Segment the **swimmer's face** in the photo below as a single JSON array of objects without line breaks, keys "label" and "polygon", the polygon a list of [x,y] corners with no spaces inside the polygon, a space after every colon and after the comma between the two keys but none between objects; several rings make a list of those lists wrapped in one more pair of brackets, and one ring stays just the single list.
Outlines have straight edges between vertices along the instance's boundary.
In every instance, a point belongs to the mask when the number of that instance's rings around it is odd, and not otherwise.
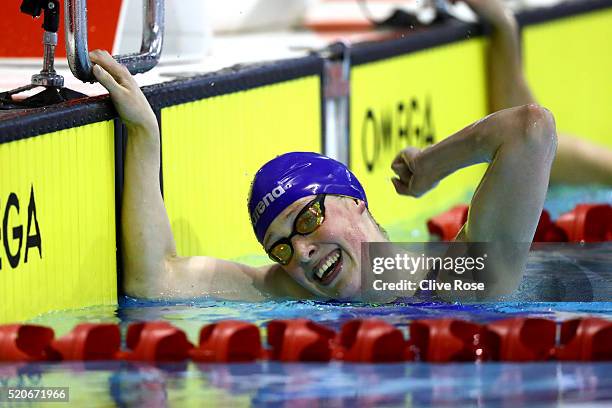
[{"label": "swimmer's face", "polygon": [[[349,299],[357,297],[360,293],[361,279],[361,242],[380,240],[377,228],[373,228],[373,223],[363,201],[340,196],[326,195],[324,200],[325,216],[321,225],[310,234],[292,236],[293,255],[287,265],[283,265],[283,269],[302,286],[317,296],[338,299]],[[288,207],[275,218],[268,229],[264,238],[264,246],[268,251],[275,242],[292,234],[296,216],[317,197],[313,195],[298,200]]]}]

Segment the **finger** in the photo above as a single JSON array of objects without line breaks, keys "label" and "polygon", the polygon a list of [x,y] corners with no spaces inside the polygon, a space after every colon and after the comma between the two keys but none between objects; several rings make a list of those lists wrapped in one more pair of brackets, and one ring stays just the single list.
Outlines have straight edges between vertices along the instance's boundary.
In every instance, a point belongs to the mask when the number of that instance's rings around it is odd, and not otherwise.
[{"label": "finger", "polygon": [[394,165],[403,165],[404,163],[404,161],[402,157],[401,152],[394,158],[391,165],[392,169]]},{"label": "finger", "polygon": [[401,151],[399,157],[407,164],[413,158],[417,156],[421,151],[421,150],[415,147],[410,146]]},{"label": "finger", "polygon": [[402,160],[397,160],[397,159],[392,162],[391,167],[395,172],[403,167],[405,167],[405,165]]},{"label": "finger", "polygon": [[395,174],[401,179],[405,181],[410,179],[413,175],[413,174],[410,170],[407,165],[402,162],[403,163],[393,163],[391,167]]},{"label": "finger", "polygon": [[409,191],[409,187],[400,180],[401,179],[396,178],[392,178],[391,180],[394,186],[397,193],[401,195],[411,195]]},{"label": "finger", "polygon": [[92,70],[93,74],[98,81],[109,91],[109,93],[113,94],[119,91],[121,87],[109,73],[103,68],[99,65],[93,65]]},{"label": "finger", "polygon": [[114,78],[117,83],[125,85],[128,84],[132,77],[124,66],[118,63],[107,51],[103,50],[95,50],[89,53],[90,59],[93,62],[101,66],[105,70]]},{"label": "finger", "polygon": [[416,148],[410,147],[406,149],[401,153],[401,158],[403,162],[408,169],[411,173],[415,173],[414,164],[414,158],[419,155],[421,151]]}]

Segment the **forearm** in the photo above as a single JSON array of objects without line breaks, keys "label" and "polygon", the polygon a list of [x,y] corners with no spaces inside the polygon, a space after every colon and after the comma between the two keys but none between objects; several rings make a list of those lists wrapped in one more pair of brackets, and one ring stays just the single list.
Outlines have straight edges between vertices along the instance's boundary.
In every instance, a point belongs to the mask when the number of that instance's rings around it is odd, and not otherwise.
[{"label": "forearm", "polygon": [[456,134],[424,151],[417,159],[415,164],[421,174],[428,174],[435,178],[440,179],[459,169],[476,163],[489,162],[489,167],[474,196],[470,210],[466,234],[467,240],[483,242],[496,241],[527,242],[531,241],[542,207],[548,184],[551,164],[554,157],[556,146],[556,137],[554,120],[549,112],[535,105],[527,105],[498,112],[462,130]]},{"label": "forearm", "polygon": [[483,119],[470,125],[436,144],[422,151],[417,160],[416,165],[420,168],[419,173],[429,175],[438,181],[462,168],[481,163],[491,162],[502,145],[512,140],[516,135],[508,131],[504,125],[514,121],[515,112],[511,109],[490,115]]},{"label": "forearm", "polygon": [[551,175],[551,182],[556,183],[578,184],[591,183],[596,183],[608,185],[612,185],[612,149],[592,143],[592,142],[567,135],[561,135],[559,138],[559,144],[556,158],[553,164]]},{"label": "forearm", "polygon": [[488,70],[489,106],[490,111],[494,112],[516,106],[524,105],[536,102],[529,88],[523,73],[521,58],[520,40],[517,23],[511,12],[506,10],[503,16],[497,21],[492,24],[492,30],[487,57]]},{"label": "forearm", "polygon": [[[439,146],[439,150],[433,149],[425,165],[434,166],[436,162],[450,162],[445,169],[446,173],[470,163],[481,161],[490,163],[471,201],[467,224],[463,228],[458,240],[469,242],[488,243],[486,269],[473,276],[475,281],[484,283],[486,290],[480,295],[493,298],[513,291],[519,283],[526,263],[530,244],[539,220],[548,186],[550,171],[556,148],[556,136],[554,120],[550,112],[536,105],[527,105],[498,112],[449,138],[446,144]],[[474,150],[472,157],[466,152],[453,159],[452,149],[460,151]],[[457,278],[452,274],[445,278],[451,280]]]},{"label": "forearm", "polygon": [[[516,20],[507,9],[491,20],[493,30],[490,41],[488,56],[489,108],[491,112],[536,102],[530,90],[524,75],[521,63],[520,42]],[[557,154],[552,167],[551,176],[551,183],[569,183],[574,184],[591,183],[612,184],[612,151],[587,141],[565,135],[560,135]]]},{"label": "forearm", "polygon": [[166,211],[161,194],[159,179],[160,157],[159,133],[156,122],[150,122],[141,126],[128,127],[128,134],[124,172],[124,185],[122,205],[122,240],[123,246],[124,286],[127,292],[133,295],[145,295],[142,291],[163,292],[168,285],[167,259],[176,254],[175,245]]}]

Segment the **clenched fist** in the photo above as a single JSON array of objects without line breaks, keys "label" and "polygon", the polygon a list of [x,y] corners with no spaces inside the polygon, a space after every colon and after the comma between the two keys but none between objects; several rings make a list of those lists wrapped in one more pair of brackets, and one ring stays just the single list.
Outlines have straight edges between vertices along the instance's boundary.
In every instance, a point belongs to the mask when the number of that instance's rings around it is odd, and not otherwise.
[{"label": "clenched fist", "polygon": [[400,152],[393,161],[391,167],[397,176],[391,179],[398,194],[419,197],[436,186],[439,180],[432,179],[422,167],[419,158],[421,154],[421,150],[414,147],[408,147]]}]

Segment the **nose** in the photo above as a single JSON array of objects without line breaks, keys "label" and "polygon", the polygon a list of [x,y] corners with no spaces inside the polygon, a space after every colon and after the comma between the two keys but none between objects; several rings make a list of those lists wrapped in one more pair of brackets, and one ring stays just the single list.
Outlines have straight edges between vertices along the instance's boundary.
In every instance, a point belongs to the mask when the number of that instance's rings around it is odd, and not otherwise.
[{"label": "nose", "polygon": [[317,248],[315,244],[306,236],[296,236],[293,240],[293,245],[296,259],[303,264],[310,262],[315,253]]}]

